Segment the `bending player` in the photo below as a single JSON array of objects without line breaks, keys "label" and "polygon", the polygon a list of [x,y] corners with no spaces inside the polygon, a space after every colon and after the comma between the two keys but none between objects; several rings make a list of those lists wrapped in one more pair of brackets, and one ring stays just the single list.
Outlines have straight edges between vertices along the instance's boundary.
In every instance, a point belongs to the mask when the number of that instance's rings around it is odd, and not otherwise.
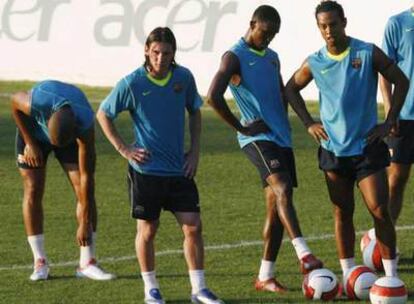
[{"label": "bending player", "polygon": [[94,128],[94,113],[85,96],[77,87],[61,82],[49,80],[41,82],[34,86],[30,92],[20,92],[12,95],[12,113],[18,128],[16,140],[17,163],[23,182],[24,189],[23,208],[24,224],[34,259],[34,272],[29,278],[34,281],[48,279],[49,268],[44,247],[42,198],[44,191],[46,175],[46,164],[49,153],[53,151],[68,177],[76,196],[77,206],[76,210],[78,225],[76,236],[80,249],[80,259],[77,277],[85,277],[96,280],[111,280],[115,276],[105,272],[97,265],[95,257],[95,248],[97,221],[97,216],[94,191],[95,155]]}]

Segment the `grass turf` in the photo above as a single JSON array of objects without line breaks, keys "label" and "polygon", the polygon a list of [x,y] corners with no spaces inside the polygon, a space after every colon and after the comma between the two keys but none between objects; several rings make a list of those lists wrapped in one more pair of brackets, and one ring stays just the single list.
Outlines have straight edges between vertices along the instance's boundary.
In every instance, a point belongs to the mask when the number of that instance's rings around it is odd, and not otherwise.
[{"label": "grass turf", "polygon": [[[32,258],[25,236],[21,213],[22,187],[20,177],[15,165],[14,148],[15,126],[11,118],[7,93],[30,88],[31,82],[0,82],[0,213],[0,303],[142,303],[143,287],[134,253],[135,222],[130,218],[126,187],[126,161],[114,151],[97,126],[97,151],[96,194],[99,216],[97,250],[98,258],[104,268],[118,275],[118,279],[111,282],[98,282],[75,279],[74,274],[79,253],[75,241],[75,201],[69,183],[54,157],[49,157],[46,188],[44,199],[46,249],[51,263],[58,264],[51,268],[51,281],[33,283],[28,280]],[[289,242],[284,243],[278,257],[276,274],[279,280],[291,289],[288,293],[281,295],[255,292],[252,284],[257,273],[262,251],[260,243],[264,212],[264,201],[258,174],[239,149],[234,132],[221,122],[213,112],[204,107],[203,120],[202,153],[197,179],[202,207],[203,230],[206,248],[206,271],[208,285],[227,303],[307,303],[302,294],[301,287],[302,278],[293,249]],[[314,253],[324,260],[326,267],[332,270],[341,278],[333,236],[333,217],[322,173],[318,170],[316,156],[317,146],[307,134],[297,117],[292,114],[291,119],[299,183],[294,195],[295,205],[304,235],[316,238],[308,242]],[[182,245],[182,236],[172,214],[164,212],[161,218],[161,225],[157,236],[156,251],[164,254],[157,256],[157,273],[164,297],[168,303],[189,303],[190,288],[183,256],[179,251]],[[413,231],[413,184],[410,180],[406,193],[405,205],[398,224],[406,229],[398,231],[398,244],[401,254],[399,274],[409,289],[414,290]],[[356,188],[355,226],[359,232],[371,228],[372,222]],[[128,115],[121,115],[117,124],[122,135],[132,141],[132,128]],[[108,92],[108,88],[81,87],[92,101],[102,100]],[[363,262],[356,243],[356,256],[358,264]],[[317,104],[311,103],[312,112],[316,114]],[[409,302],[414,303],[414,295],[410,292]],[[335,301],[353,303],[344,300]]]}]

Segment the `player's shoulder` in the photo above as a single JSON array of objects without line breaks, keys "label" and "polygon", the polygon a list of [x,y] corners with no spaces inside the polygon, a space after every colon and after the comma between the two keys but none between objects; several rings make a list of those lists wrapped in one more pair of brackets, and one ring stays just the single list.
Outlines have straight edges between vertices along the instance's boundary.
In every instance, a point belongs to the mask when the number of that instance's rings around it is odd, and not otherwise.
[{"label": "player's shoulder", "polygon": [[173,73],[174,77],[180,79],[184,81],[188,81],[195,77],[193,75],[193,74],[190,69],[184,66],[177,64],[173,67]]},{"label": "player's shoulder", "polygon": [[351,50],[357,51],[361,51],[365,50],[371,52],[373,49],[375,45],[374,43],[362,40],[357,38],[351,37],[350,38],[350,44]]},{"label": "player's shoulder", "polygon": [[131,86],[138,83],[142,81],[146,78],[146,71],[144,66],[141,66],[136,69],[122,78],[118,83],[119,86],[122,87],[127,86]]}]

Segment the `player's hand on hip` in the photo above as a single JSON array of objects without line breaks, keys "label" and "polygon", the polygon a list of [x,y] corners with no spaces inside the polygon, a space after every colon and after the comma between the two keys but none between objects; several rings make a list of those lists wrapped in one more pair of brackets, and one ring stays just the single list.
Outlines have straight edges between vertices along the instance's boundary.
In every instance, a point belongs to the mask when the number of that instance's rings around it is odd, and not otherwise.
[{"label": "player's hand on hip", "polygon": [[92,229],[91,225],[85,222],[81,222],[78,227],[76,235],[77,242],[79,246],[87,246],[91,244],[91,241]]},{"label": "player's hand on hip", "polygon": [[195,177],[197,171],[199,159],[199,153],[198,153],[191,150],[185,154],[184,173],[185,177],[191,179]]},{"label": "player's hand on hip", "polygon": [[259,119],[251,122],[245,126],[244,126],[242,131],[240,132],[244,135],[249,136],[254,136],[261,133],[266,133],[270,131],[270,129],[264,121],[260,119]]},{"label": "player's hand on hip", "polygon": [[373,144],[378,143],[391,133],[391,131],[395,124],[383,123],[377,125],[370,130],[366,138],[367,143],[369,144]]},{"label": "player's hand on hip", "polygon": [[309,126],[307,130],[310,135],[314,138],[317,143],[320,143],[322,139],[323,140],[328,140],[329,138],[325,130],[323,125],[319,122],[315,122]]},{"label": "player's hand on hip", "polygon": [[32,145],[26,144],[25,148],[24,149],[24,159],[25,163],[31,167],[41,167],[43,164],[43,155],[41,149],[36,145]]},{"label": "player's hand on hip", "polygon": [[118,150],[121,155],[128,160],[131,160],[137,162],[138,164],[142,164],[149,160],[150,155],[149,151],[145,149],[133,146],[124,146],[119,149]]}]

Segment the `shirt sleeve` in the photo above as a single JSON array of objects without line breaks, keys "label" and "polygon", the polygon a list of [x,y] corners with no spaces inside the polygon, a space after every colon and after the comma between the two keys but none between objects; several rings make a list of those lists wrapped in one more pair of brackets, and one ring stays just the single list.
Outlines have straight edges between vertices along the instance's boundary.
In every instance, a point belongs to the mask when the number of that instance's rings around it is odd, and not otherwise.
[{"label": "shirt sleeve", "polygon": [[115,119],[120,112],[124,111],[128,111],[136,109],[136,102],[135,97],[127,80],[123,79],[117,83],[117,84],[110,93],[104,100],[100,105],[99,109],[103,111],[109,119]]},{"label": "shirt sleeve", "polygon": [[389,57],[396,62],[398,58],[397,53],[399,39],[398,30],[398,24],[396,20],[390,19],[387,23],[384,33],[382,48],[385,54]]},{"label": "shirt sleeve", "polygon": [[193,112],[197,110],[202,106],[203,102],[203,101],[197,90],[196,84],[193,75],[190,73],[189,85],[188,86],[186,97],[186,107],[189,112]]}]

